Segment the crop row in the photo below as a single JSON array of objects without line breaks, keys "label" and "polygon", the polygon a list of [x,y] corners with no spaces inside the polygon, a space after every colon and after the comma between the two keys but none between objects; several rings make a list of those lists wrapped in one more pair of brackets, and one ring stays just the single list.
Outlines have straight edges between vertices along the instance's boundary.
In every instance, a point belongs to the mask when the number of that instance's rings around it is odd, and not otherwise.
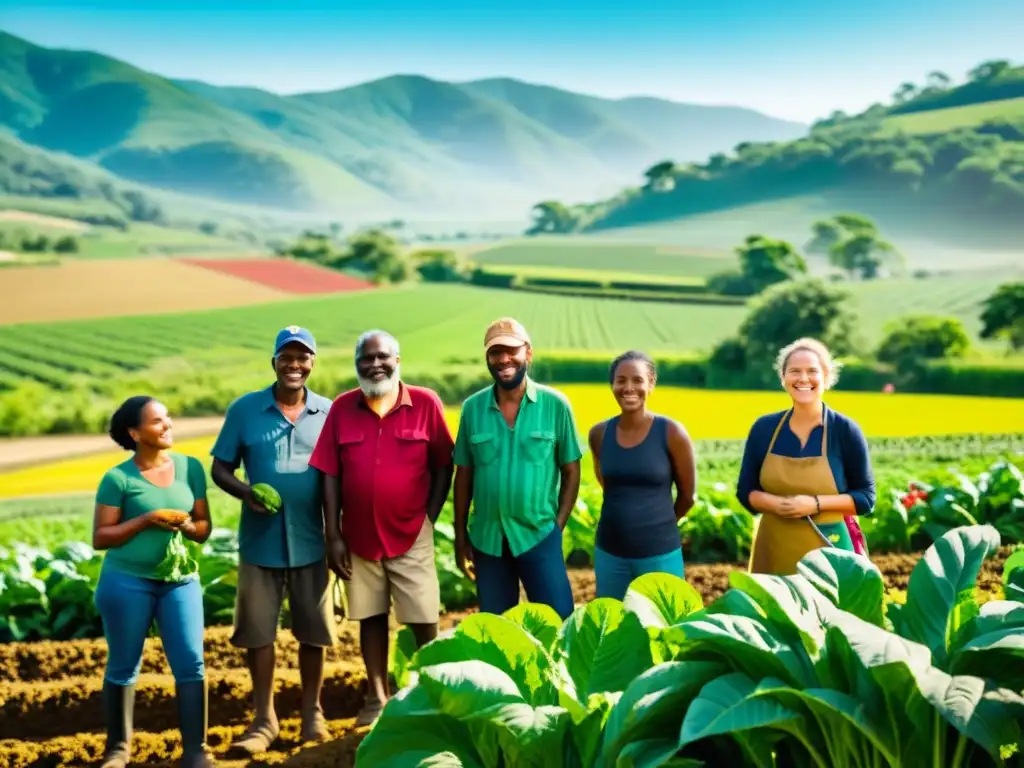
[{"label": "crop row", "polygon": [[1024,744],[1024,551],[1010,556],[1003,565],[1005,599],[976,603],[971,588],[984,561],[997,551],[1000,536],[992,526],[968,526],[947,532],[914,567],[903,602],[887,601],[882,573],[864,557],[834,549],[816,550],[801,560],[798,574],[784,577],[733,571],[729,591],[707,607],[688,583],[670,574],[651,573],[634,580],[623,601],[603,597],[578,607],[564,623],[547,605],[521,604],[501,616],[477,613],[417,652],[403,628],[393,669],[400,688],[359,748],[356,761],[366,765],[446,764],[609,768],[620,765],[669,766],[735,765],[949,767],[1001,765]]}]

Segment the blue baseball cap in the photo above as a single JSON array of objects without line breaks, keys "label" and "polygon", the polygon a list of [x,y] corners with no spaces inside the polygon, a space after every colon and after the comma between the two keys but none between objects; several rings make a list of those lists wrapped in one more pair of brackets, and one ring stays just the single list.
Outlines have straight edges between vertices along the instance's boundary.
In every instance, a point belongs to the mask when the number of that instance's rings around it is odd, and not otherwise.
[{"label": "blue baseball cap", "polygon": [[277,355],[284,346],[292,342],[299,342],[309,349],[310,352],[316,354],[316,342],[311,332],[307,329],[298,326],[292,325],[281,330],[277,335],[274,350],[274,355]]}]

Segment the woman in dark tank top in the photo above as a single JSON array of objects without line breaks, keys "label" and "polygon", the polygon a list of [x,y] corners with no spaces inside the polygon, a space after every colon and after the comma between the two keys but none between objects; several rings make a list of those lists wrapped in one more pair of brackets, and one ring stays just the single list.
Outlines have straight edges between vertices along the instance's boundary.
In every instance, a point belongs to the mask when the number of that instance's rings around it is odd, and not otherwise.
[{"label": "woman in dark tank top", "polygon": [[[611,365],[610,380],[613,394],[620,407],[620,414],[593,426],[588,436],[597,478],[603,489],[603,503],[596,536],[595,563],[597,596],[623,599],[630,583],[639,576],[651,572],[664,572],[684,577],[681,543],[677,524],[695,502],[696,472],[692,440],[679,422],[647,410],[647,398],[656,384],[656,371],[652,360],[641,352],[631,351],[616,358]],[[678,491],[673,499],[673,485]]]}]

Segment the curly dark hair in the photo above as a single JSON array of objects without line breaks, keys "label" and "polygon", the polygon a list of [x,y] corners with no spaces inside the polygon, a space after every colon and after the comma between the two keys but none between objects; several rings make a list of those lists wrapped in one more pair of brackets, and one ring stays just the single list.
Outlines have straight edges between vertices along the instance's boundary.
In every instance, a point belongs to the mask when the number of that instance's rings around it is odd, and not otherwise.
[{"label": "curly dark hair", "polygon": [[128,431],[139,426],[143,409],[150,402],[155,399],[149,395],[136,395],[125,400],[112,416],[110,421],[109,434],[115,443],[127,451],[135,450],[136,443]]},{"label": "curly dark hair", "polygon": [[635,350],[630,350],[615,358],[611,364],[609,372],[609,379],[610,383],[614,383],[615,374],[618,367],[621,363],[629,361],[637,361],[643,363],[647,369],[652,382],[656,381],[657,377],[656,367],[654,361],[645,353]]}]

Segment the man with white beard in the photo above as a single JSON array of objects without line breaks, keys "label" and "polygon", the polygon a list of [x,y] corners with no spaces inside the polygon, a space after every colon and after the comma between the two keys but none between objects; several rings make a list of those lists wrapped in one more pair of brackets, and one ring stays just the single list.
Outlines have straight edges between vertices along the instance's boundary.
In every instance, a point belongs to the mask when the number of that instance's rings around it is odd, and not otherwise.
[{"label": "man with white beard", "polygon": [[439,585],[434,556],[433,526],[447,497],[452,476],[454,442],[446,422],[442,402],[434,391],[401,382],[399,343],[387,332],[376,330],[362,334],[356,344],[354,358],[359,387],[339,395],[332,404],[309,464],[323,473],[323,491],[328,565],[346,584],[350,620],[360,621],[360,645],[368,680],[367,700],[356,721],[357,727],[374,723],[390,695],[388,689],[388,616],[392,599],[397,621],[410,626],[420,647],[436,637],[440,608]]}]

